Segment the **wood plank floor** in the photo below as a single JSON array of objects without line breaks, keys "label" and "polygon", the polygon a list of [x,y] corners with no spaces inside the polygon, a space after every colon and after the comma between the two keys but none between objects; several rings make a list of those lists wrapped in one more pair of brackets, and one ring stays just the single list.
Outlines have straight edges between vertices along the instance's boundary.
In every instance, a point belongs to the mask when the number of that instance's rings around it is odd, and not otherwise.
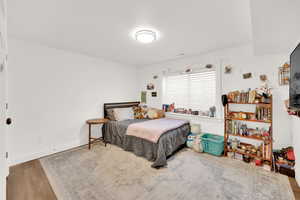
[{"label": "wood plank floor", "polygon": [[54,193],[46,175],[41,165],[39,160],[30,161],[19,165],[14,166],[10,168],[10,174],[7,181],[7,200],[57,200],[55,193]]},{"label": "wood plank floor", "polygon": [[[57,200],[57,199],[53,191],[45,173],[38,159],[33,161],[28,162],[18,165],[14,166],[10,168],[10,174],[8,178],[7,187],[7,200]],[[295,195],[295,200],[300,200],[300,189],[297,184],[294,178],[289,178],[291,185]]]},{"label": "wood plank floor", "polygon": [[300,188],[297,184],[296,180],[293,178],[289,178],[290,182],[291,185],[294,193],[295,197],[296,200],[300,200]]}]

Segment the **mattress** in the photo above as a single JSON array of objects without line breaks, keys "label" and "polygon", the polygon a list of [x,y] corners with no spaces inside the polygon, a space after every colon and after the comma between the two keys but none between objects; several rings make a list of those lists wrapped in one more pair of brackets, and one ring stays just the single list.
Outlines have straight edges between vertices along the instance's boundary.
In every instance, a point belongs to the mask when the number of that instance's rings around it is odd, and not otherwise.
[{"label": "mattress", "polygon": [[114,121],[110,121],[104,125],[104,132],[103,136],[106,142],[116,145],[124,149],[124,150],[133,152],[135,155],[143,157],[154,163],[151,166],[155,168],[162,167],[167,165],[167,158],[171,155],[180,147],[186,143],[187,137],[190,131],[190,124],[185,124],[175,129],[165,132],[159,139],[157,143],[154,143],[144,139],[133,136],[127,135],[126,134],[127,129],[130,124],[142,122],[148,119],[130,119],[132,120]]}]

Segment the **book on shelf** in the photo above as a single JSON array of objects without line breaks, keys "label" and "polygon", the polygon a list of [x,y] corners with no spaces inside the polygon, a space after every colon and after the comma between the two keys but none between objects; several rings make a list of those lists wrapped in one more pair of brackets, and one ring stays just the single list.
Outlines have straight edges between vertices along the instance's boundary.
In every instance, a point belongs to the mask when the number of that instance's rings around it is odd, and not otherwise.
[{"label": "book on shelf", "polygon": [[254,103],[256,94],[255,90],[252,90],[252,92],[249,88],[249,90],[245,92],[243,91],[237,91],[231,92],[228,94],[228,98],[229,102],[244,103]]},{"label": "book on shelf", "polygon": [[271,109],[271,108],[266,107],[256,106],[256,118],[257,120],[266,121],[270,121],[272,120]]},{"label": "book on shelf", "polygon": [[230,103],[242,103],[247,104],[247,103],[251,104],[258,103],[266,103],[266,104],[270,103],[270,98],[265,96],[266,95],[257,94],[259,93],[255,90],[248,89],[248,91],[243,91],[245,90],[239,91],[237,91],[229,92],[227,96],[229,104]]},{"label": "book on shelf", "polygon": [[256,108],[254,113],[248,112],[236,112],[228,111],[226,118],[229,119],[236,119],[254,121],[262,121],[271,122],[272,120],[272,112],[271,107],[267,107],[258,105],[256,105]]}]

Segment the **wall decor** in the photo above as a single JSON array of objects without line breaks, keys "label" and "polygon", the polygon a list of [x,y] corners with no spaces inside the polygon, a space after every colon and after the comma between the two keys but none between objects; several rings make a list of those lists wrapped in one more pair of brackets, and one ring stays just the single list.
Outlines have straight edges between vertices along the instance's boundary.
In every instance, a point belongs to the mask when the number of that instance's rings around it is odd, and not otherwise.
[{"label": "wall decor", "polygon": [[252,73],[247,73],[243,74],[243,79],[247,79],[252,78]]},{"label": "wall decor", "polygon": [[228,66],[225,66],[224,70],[225,74],[230,74],[232,72],[232,68],[231,65],[226,65]]},{"label": "wall decor", "polygon": [[147,103],[146,98],[147,96],[147,92],[146,91],[142,91],[141,94],[141,103]]},{"label": "wall decor", "polygon": [[206,69],[210,69],[214,66],[212,64],[208,64],[204,67],[208,68]]},{"label": "wall decor", "polygon": [[147,83],[147,90],[154,90],[154,84],[153,83],[149,83],[148,85]]},{"label": "wall decor", "polygon": [[154,75],[153,78],[153,79],[157,79],[158,77],[158,75]]},{"label": "wall decor", "polygon": [[152,92],[151,95],[153,97],[157,97],[157,92]]},{"label": "wall decor", "polygon": [[185,70],[185,73],[189,73],[192,72],[192,69],[189,68]]},{"label": "wall decor", "polygon": [[279,83],[279,85],[288,85],[290,80],[290,65],[287,63],[286,63],[281,67],[279,67],[278,77]]},{"label": "wall decor", "polygon": [[264,82],[265,81],[267,81],[267,75],[263,74],[261,75],[260,76],[260,80]]}]

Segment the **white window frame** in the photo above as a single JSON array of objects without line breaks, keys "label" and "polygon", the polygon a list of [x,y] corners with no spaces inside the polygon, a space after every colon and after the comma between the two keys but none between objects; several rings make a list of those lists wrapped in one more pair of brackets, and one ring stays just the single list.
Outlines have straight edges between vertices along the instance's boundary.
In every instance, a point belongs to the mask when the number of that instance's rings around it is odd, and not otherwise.
[{"label": "white window frame", "polygon": [[[216,72],[216,93],[215,98],[216,98],[215,102],[216,110],[216,115],[215,119],[222,119],[223,117],[223,108],[221,102],[222,88],[222,84],[221,69],[220,71],[218,67],[211,69],[203,69],[192,72],[190,73],[197,73],[201,72],[214,71]],[[164,76],[162,80],[162,103],[164,103],[165,98],[166,100],[165,94],[166,96],[166,77],[174,75],[179,75],[181,74],[177,71],[178,72],[169,72],[166,74],[164,74]],[[200,116],[198,117],[204,117],[202,116],[198,115]],[[176,105],[175,106],[176,108]]]}]

